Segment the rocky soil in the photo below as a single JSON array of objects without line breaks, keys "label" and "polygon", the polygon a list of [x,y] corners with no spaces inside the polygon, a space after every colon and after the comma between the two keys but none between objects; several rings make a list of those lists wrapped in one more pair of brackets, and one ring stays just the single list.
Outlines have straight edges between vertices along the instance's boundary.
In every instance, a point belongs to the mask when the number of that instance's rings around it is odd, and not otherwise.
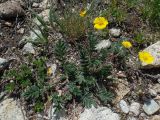
[{"label": "rocky soil", "polygon": [[[45,112],[41,113],[35,113],[31,110],[28,110],[25,104],[22,99],[17,96],[9,96],[6,92],[2,91],[3,87],[3,82],[0,81],[0,120],[160,120],[160,59],[160,40],[143,49],[152,53],[155,58],[156,59],[154,63],[148,66],[143,63],[140,63],[142,68],[138,69],[134,62],[139,60],[133,57],[129,59],[128,64],[133,68],[126,71],[115,70],[115,74],[117,78],[116,84],[117,84],[115,91],[117,95],[114,101],[106,106],[100,106],[89,108],[82,108],[81,106],[77,106],[70,111],[69,115],[66,115],[64,111],[54,114],[55,108],[53,107],[54,103],[49,103],[49,106],[45,108]],[[40,56],[40,47],[33,44],[28,41],[36,41],[37,36],[31,29],[30,31],[30,26],[35,22],[39,24],[36,19],[32,19],[30,11],[29,12],[28,7],[30,7],[36,11],[38,11],[38,15],[42,16],[46,22],[48,21],[49,7],[48,0],[29,0],[30,2],[23,1],[19,0],[8,0],[0,2],[0,72],[1,76],[7,69],[18,67],[21,63],[26,62],[27,55],[31,54],[35,56]],[[111,27],[109,31],[111,38],[102,40],[101,42],[96,45],[96,50],[100,50],[103,48],[109,48],[112,44],[113,40],[121,38],[125,35],[122,29],[115,27]],[[52,76],[55,79],[57,68],[57,64],[52,55],[48,61],[48,66],[51,66]],[[62,38],[62,34],[54,32],[50,37],[57,40]],[[63,1],[55,0],[54,2],[56,7],[63,5]],[[35,33],[41,34],[37,28],[33,29],[37,32]],[[69,59],[75,60],[71,55]],[[53,48],[52,43],[48,48]],[[49,50],[52,52],[52,49]]]}]

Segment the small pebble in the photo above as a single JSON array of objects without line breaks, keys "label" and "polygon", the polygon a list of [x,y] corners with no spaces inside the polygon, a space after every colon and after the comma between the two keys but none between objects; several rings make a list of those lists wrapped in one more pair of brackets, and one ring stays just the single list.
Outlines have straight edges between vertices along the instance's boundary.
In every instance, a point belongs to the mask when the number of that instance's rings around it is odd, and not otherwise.
[{"label": "small pebble", "polygon": [[156,97],[157,96],[157,92],[155,90],[151,89],[149,89],[149,92],[151,96]]},{"label": "small pebble", "polygon": [[111,28],[109,31],[109,32],[111,35],[111,36],[115,37],[119,37],[121,33],[121,30],[117,28]]},{"label": "small pebble", "polygon": [[119,103],[119,106],[122,111],[127,114],[129,111],[129,107],[125,101],[123,100],[122,99]]},{"label": "small pebble", "polygon": [[32,43],[26,43],[23,48],[23,50],[22,50],[24,55],[27,54],[35,54],[35,51],[33,47]]},{"label": "small pebble", "polygon": [[140,104],[136,102],[133,102],[130,106],[130,111],[132,114],[133,112],[135,116],[138,116],[140,113]]},{"label": "small pebble", "polygon": [[32,7],[37,8],[39,7],[39,3],[34,2],[32,5]]}]

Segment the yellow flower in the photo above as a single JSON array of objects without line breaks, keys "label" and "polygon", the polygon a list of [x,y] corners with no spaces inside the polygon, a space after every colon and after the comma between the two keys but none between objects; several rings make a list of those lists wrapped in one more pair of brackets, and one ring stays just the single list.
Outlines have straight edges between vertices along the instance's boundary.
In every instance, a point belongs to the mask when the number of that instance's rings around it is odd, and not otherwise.
[{"label": "yellow flower", "polygon": [[132,46],[132,44],[128,41],[123,41],[122,44],[125,48],[131,48]]},{"label": "yellow flower", "polygon": [[143,51],[141,52],[139,52],[139,57],[140,61],[146,64],[150,64],[154,62],[154,58],[149,52]]},{"label": "yellow flower", "polygon": [[50,66],[47,70],[47,75],[50,76],[52,75],[52,68]]},{"label": "yellow flower", "polygon": [[85,10],[81,10],[79,15],[82,17],[84,17],[85,16],[87,11]]},{"label": "yellow flower", "polygon": [[96,17],[93,22],[95,30],[96,29],[101,30],[105,28],[106,28],[106,27],[108,24],[108,20],[103,17]]}]

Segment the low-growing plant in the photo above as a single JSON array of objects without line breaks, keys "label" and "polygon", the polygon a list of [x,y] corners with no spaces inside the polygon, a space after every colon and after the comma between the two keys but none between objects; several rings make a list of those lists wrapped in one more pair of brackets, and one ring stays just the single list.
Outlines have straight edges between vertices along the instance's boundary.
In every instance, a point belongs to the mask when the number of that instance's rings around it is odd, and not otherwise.
[{"label": "low-growing plant", "polygon": [[12,82],[10,82],[6,83],[5,88],[5,90],[9,92],[9,93],[13,93],[19,95],[23,95],[21,96],[25,98],[25,100],[29,101],[34,104],[34,107],[35,111],[39,112],[44,109],[42,109],[44,105],[43,101],[44,102],[45,102],[47,98],[45,97],[49,90],[50,90],[50,86],[48,82],[47,72],[45,63],[45,59],[43,58],[39,58],[39,59],[32,61],[32,63],[31,65],[27,64],[22,64],[19,68],[10,70],[5,73],[4,78],[7,79],[12,80]]},{"label": "low-growing plant", "polygon": [[[90,105],[96,105],[97,100],[96,102],[95,98],[97,98],[104,103],[106,103],[112,100],[114,95],[113,94],[110,89],[110,87],[106,87],[108,82],[112,81],[107,78],[110,74],[111,76],[111,71],[112,67],[108,64],[106,64],[106,57],[108,56],[102,56],[103,53],[100,52],[98,55],[95,50],[95,46],[97,42],[96,38],[94,37],[92,33],[89,33],[87,39],[87,45],[81,44],[83,43],[78,43],[77,50],[79,53],[80,60],[80,64],[76,64],[68,61],[67,60],[64,56],[66,56],[66,51],[67,46],[65,41],[59,41],[56,45],[55,54],[57,59],[60,60],[61,64],[62,65],[61,70],[63,74],[63,81],[68,81],[64,86],[65,89],[66,87],[66,91],[60,95],[58,94],[54,94],[53,96],[53,100],[55,104],[55,106],[58,106],[58,108],[64,108],[65,104],[74,100],[79,103],[83,103],[83,106],[90,107],[92,106]],[[66,93],[70,96],[67,100],[66,98]],[[59,54],[60,52],[61,54],[60,56]]]}]

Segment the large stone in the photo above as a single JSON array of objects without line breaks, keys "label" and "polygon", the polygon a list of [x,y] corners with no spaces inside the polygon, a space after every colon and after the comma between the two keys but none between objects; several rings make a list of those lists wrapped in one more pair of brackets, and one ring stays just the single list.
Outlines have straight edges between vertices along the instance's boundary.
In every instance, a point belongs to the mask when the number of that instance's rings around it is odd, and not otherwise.
[{"label": "large stone", "polygon": [[21,3],[17,1],[13,0],[9,1],[8,1],[0,4],[0,18],[10,18],[14,17],[15,18],[20,16],[24,16],[25,14],[25,13],[22,7],[21,8]]},{"label": "large stone", "polygon": [[125,113],[127,114],[129,111],[129,107],[127,103],[123,100],[121,100],[119,104],[120,109]]},{"label": "large stone", "polygon": [[148,100],[148,101],[144,103],[143,108],[143,109],[145,112],[146,113],[149,115],[151,115],[157,112],[160,108],[160,106],[156,103],[158,102],[156,102],[152,99],[150,100]]},{"label": "large stone", "polygon": [[99,107],[97,108],[93,107],[89,109],[85,109],[84,112],[80,114],[79,119],[80,120],[120,120],[120,118],[118,114],[113,112],[112,110],[106,107]]},{"label": "large stone", "polygon": [[7,99],[5,100],[0,103],[0,120],[26,120],[25,112],[23,111],[22,113],[22,109],[21,109],[19,104],[18,106],[18,102],[12,99]]},{"label": "large stone", "polygon": [[111,42],[108,40],[104,40],[100,41],[95,47],[97,47],[94,49],[99,50],[100,50],[104,48],[109,48],[111,46]]},{"label": "large stone", "polygon": [[154,58],[154,62],[153,63],[148,65],[145,63],[141,62],[142,67],[145,68],[149,68],[160,67],[160,41],[156,42],[156,43],[151,45],[143,50],[144,51],[149,52]]}]

